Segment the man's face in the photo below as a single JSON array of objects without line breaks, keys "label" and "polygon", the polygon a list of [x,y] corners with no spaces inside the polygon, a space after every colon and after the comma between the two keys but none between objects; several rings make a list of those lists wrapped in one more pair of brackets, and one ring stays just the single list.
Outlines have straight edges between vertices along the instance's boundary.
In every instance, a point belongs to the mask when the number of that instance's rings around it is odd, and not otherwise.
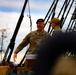
[{"label": "man's face", "polygon": [[44,29],[44,22],[38,22],[37,25],[38,30],[40,30]]},{"label": "man's face", "polygon": [[53,69],[53,75],[76,75],[76,59],[68,58],[62,57],[64,58],[60,58],[56,64]]},{"label": "man's face", "polygon": [[53,30],[55,27],[55,23],[51,23],[50,26],[51,24]]}]

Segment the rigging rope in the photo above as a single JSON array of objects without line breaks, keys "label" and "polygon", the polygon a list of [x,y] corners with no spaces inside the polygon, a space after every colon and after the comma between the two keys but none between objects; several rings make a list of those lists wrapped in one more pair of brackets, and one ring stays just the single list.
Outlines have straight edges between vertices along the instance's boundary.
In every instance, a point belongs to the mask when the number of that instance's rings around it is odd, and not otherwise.
[{"label": "rigging rope", "polygon": [[32,21],[30,11],[30,7],[29,0],[28,1],[28,9],[29,15],[28,16],[30,20],[30,33],[32,30]]}]

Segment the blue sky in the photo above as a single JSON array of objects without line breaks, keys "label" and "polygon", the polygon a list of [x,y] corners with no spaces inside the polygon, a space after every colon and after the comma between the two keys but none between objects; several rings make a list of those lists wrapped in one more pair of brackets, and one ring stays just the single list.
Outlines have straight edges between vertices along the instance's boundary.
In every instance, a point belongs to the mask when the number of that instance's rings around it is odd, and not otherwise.
[{"label": "blue sky", "polygon": [[[6,29],[5,35],[8,37],[4,39],[4,44],[3,48],[5,51],[9,43],[14,31],[20,15],[21,13],[22,8],[25,0],[0,0],[0,30],[2,29]],[[39,18],[44,18],[48,11],[53,1],[54,0],[29,0],[30,7],[30,11],[32,22],[32,30],[36,30],[36,20]],[[24,17],[22,22],[18,33],[16,38],[15,45],[14,51],[18,45],[22,40],[30,31],[30,21],[27,15],[29,15],[29,14],[28,10],[29,12],[28,6],[27,4],[24,15]],[[24,48],[23,51],[20,52],[18,56],[17,62],[15,63],[18,63],[20,61],[19,58],[22,58],[23,53],[25,52],[28,47],[26,48]],[[59,0],[59,4],[57,6],[56,14],[59,14],[57,13],[58,11],[61,7],[64,1],[65,0]],[[75,5],[73,5],[73,6],[68,17],[69,20],[71,16],[72,15],[72,11],[74,10]],[[65,25],[64,29],[66,28],[67,24],[66,22]],[[1,36],[1,31],[0,34]],[[47,28],[46,29],[47,31]],[[12,61],[12,58],[11,59]]]}]

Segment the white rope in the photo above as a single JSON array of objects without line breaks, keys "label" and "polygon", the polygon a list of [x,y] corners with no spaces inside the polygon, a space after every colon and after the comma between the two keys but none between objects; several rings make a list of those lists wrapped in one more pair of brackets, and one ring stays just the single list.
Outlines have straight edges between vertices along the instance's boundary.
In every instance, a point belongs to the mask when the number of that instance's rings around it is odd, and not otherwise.
[{"label": "white rope", "polygon": [[32,30],[32,23],[30,11],[30,7],[29,0],[28,1],[28,9],[29,15],[28,16],[30,20],[30,33]]}]

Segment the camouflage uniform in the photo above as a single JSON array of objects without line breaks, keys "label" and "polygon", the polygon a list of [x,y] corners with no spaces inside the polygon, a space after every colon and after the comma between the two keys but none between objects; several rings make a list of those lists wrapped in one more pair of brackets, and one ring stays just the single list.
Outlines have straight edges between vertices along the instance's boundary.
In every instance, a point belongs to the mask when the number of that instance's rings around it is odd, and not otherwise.
[{"label": "camouflage uniform", "polygon": [[39,32],[36,30],[37,31],[33,31],[28,34],[19,45],[15,51],[15,53],[16,53],[20,52],[23,48],[29,44],[31,45],[29,46],[27,54],[36,54],[37,50],[39,47],[41,41],[45,38],[51,35],[49,33],[45,31],[41,32]]}]

